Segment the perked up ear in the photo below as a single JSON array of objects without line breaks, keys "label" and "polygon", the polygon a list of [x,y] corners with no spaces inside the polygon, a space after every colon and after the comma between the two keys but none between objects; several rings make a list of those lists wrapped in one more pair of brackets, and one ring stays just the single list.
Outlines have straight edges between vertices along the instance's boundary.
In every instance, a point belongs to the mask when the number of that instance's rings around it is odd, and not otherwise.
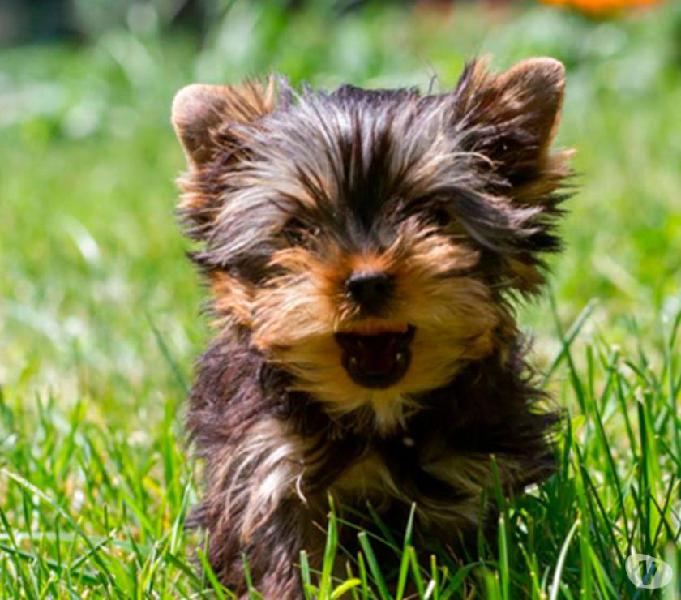
[{"label": "perked up ear", "polygon": [[182,191],[178,211],[185,224],[187,236],[203,240],[210,230],[223,202],[220,189],[213,185],[214,175],[210,175],[212,163],[218,162],[217,170],[221,173],[247,156],[243,135],[238,125],[253,124],[273,110],[275,103],[275,78],[271,77],[265,81],[253,81],[235,86],[225,86],[194,84],[183,88],[175,96],[172,107],[172,123],[187,159],[190,172],[179,178],[178,183]]},{"label": "perked up ear", "polygon": [[468,65],[454,93],[453,102],[456,127],[464,150],[479,156],[481,168],[489,169],[491,192],[511,203],[510,211],[517,209],[524,233],[520,237],[516,250],[506,256],[510,285],[524,293],[531,294],[537,291],[544,281],[541,254],[560,249],[560,241],[554,230],[555,220],[561,214],[560,203],[568,196],[563,189],[564,180],[571,174],[568,162],[574,153],[570,150],[551,151],[550,147],[557,131],[564,93],[565,69],[559,61],[549,58],[532,58],[521,62],[501,74],[492,74],[484,61],[476,61]]},{"label": "perked up ear", "polygon": [[543,149],[553,141],[559,121],[565,86],[565,68],[558,60],[550,58],[533,58],[522,61],[501,75],[499,83],[505,98],[512,105],[514,101],[518,106],[509,106],[510,111],[528,117],[520,124],[535,138],[538,148]]},{"label": "perked up ear", "polygon": [[274,104],[274,79],[270,78],[264,83],[258,81],[248,82],[239,86],[229,86],[194,84],[184,87],[176,94],[172,106],[172,123],[179,140],[183,147],[190,168],[196,169],[212,159],[219,144],[216,134],[225,126],[252,122],[273,110]]},{"label": "perked up ear", "polygon": [[532,58],[521,62],[502,74],[494,75],[489,72],[485,61],[477,61],[468,65],[456,89],[456,110],[464,135],[464,144],[468,150],[481,153],[498,165],[500,171],[512,185],[527,183],[547,166],[548,151],[557,129],[563,97],[565,78],[565,69],[559,61],[551,58]]}]

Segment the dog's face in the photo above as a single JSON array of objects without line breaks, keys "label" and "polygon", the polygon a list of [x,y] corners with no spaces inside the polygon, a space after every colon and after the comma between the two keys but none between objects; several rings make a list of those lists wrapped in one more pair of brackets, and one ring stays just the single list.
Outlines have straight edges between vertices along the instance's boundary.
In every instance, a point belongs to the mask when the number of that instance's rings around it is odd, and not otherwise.
[{"label": "dog's face", "polygon": [[330,94],[308,91],[295,95],[285,83],[247,84],[239,87],[190,86],[177,94],[172,119],[190,164],[180,210],[189,226],[189,234],[204,244],[194,256],[210,279],[216,311],[223,325],[249,331],[251,343],[295,376],[296,386],[329,403],[332,410],[348,411],[365,404],[395,406],[395,398],[407,399],[447,384],[463,364],[501,350],[515,328],[507,302],[513,293],[532,294],[541,282],[539,253],[555,250],[559,244],[551,230],[561,196],[556,192],[566,174],[566,153],[549,153],[562,101],[563,67],[551,59],[528,60],[500,75],[491,75],[480,62],[468,66],[455,90],[446,94],[422,96],[413,90],[371,91],[345,86]]}]

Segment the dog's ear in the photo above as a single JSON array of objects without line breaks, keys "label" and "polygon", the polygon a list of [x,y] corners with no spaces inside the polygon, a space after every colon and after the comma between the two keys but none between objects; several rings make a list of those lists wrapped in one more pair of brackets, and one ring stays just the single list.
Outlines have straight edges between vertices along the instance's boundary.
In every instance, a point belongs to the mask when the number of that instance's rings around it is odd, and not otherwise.
[{"label": "dog's ear", "polygon": [[559,61],[549,58],[533,58],[522,61],[507,71],[497,75],[490,73],[484,60],[475,61],[467,66],[454,93],[457,126],[462,136],[462,144],[465,150],[479,153],[495,164],[500,173],[513,185],[523,184],[540,175],[546,164],[550,146],[557,130],[563,98],[565,75],[564,67]]},{"label": "dog's ear", "polygon": [[192,84],[180,90],[175,97],[172,107],[172,123],[186,156],[189,171],[178,180],[182,193],[178,209],[187,234],[194,239],[206,239],[224,202],[223,186],[218,184],[233,167],[248,157],[248,151],[244,136],[243,125],[255,125],[257,121],[273,111],[275,106],[275,78],[271,77],[265,81],[252,81],[236,86],[227,86]]},{"label": "dog's ear", "polygon": [[[535,292],[543,281],[541,253],[557,250],[561,244],[553,230],[555,217],[560,214],[559,205],[565,195],[559,190],[570,173],[568,163],[573,151],[550,151],[559,123],[565,83],[565,69],[559,61],[549,58],[532,58],[521,62],[501,74],[492,74],[484,61],[476,61],[468,65],[454,93],[454,106],[456,127],[462,149],[480,156],[482,166],[489,175],[493,194],[501,196],[511,203],[509,210],[518,212],[518,222],[524,222],[518,233],[518,249],[505,257],[513,287],[527,293]],[[521,210],[532,217],[520,217]]]},{"label": "dog's ear", "polygon": [[254,81],[238,86],[229,86],[194,84],[182,88],[175,96],[172,106],[172,124],[185,152],[190,169],[198,169],[213,158],[217,149],[225,145],[225,129],[232,125],[251,123],[272,111],[274,104],[274,81],[271,77],[266,82]]}]

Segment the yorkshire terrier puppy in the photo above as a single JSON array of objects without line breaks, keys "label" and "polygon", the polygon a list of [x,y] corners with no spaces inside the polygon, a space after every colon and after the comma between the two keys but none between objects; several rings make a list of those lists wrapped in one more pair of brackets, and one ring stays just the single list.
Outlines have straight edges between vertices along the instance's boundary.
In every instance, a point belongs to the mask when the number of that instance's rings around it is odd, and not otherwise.
[{"label": "yorkshire terrier puppy", "polygon": [[424,545],[447,545],[488,521],[491,507],[483,501],[498,479],[507,495],[547,478],[555,464],[551,435],[557,420],[532,380],[513,310],[514,301],[536,294],[543,282],[543,254],[559,249],[555,228],[570,153],[550,150],[559,119],[564,85],[564,67],[552,58],[525,60],[504,73],[494,75],[481,60],[469,63],[452,92],[422,95],[415,89],[367,90],[345,85],[332,92],[291,89],[282,78],[233,86],[190,85],[173,100],[172,121],[189,163],[179,210],[189,236],[201,244],[191,255],[210,287],[217,336],[199,362],[188,413],[188,429],[204,464],[207,489],[192,521],[209,532],[209,559],[220,580],[240,595],[245,594],[243,559],[247,560],[254,584],[267,600],[294,599],[302,596],[296,564],[305,549],[313,566],[321,563],[329,495],[338,509],[363,513],[370,501],[387,524],[403,528],[412,503],[416,508],[416,528]]}]

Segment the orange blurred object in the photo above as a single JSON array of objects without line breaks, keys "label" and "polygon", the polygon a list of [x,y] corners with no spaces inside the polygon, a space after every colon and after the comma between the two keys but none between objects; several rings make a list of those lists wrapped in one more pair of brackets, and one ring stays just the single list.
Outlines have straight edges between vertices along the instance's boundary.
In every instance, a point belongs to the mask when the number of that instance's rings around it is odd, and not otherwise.
[{"label": "orange blurred object", "polygon": [[586,13],[597,15],[612,13],[631,8],[637,8],[662,4],[664,0],[539,0],[545,4],[570,7]]}]

